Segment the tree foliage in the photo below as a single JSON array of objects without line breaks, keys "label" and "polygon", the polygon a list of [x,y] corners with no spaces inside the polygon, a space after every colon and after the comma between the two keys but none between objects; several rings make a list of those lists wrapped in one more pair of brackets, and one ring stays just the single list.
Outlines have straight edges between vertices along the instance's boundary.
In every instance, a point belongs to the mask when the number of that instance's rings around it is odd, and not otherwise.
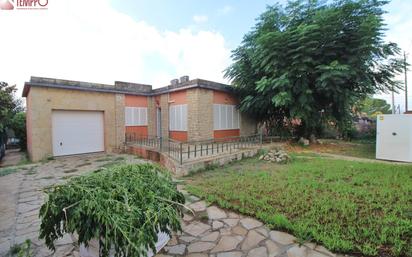
[{"label": "tree foliage", "polygon": [[376,118],[377,115],[382,114],[390,114],[391,112],[391,106],[385,101],[386,100],[369,97],[365,97],[367,98],[363,99],[357,103],[356,102],[355,108],[355,112],[359,113],[361,115],[365,115],[370,118]]},{"label": "tree foliage", "polygon": [[170,174],[156,165],[148,164],[126,165],[114,167],[72,179],[63,185],[56,185],[47,191],[48,200],[40,209],[41,224],[40,233],[40,238],[45,240],[46,244],[50,249],[54,249],[54,242],[65,233],[76,233],[79,237],[78,242],[87,245],[91,239],[100,239],[100,256],[109,256],[110,249],[114,249],[116,256],[145,256],[149,248],[155,252],[155,246],[158,231],[169,233],[181,230],[180,220],[181,212],[180,206],[185,200],[183,194],[177,191],[176,186],[172,182]]},{"label": "tree foliage", "polygon": [[20,105],[20,102],[14,98],[14,94],[17,90],[15,85],[12,86],[8,85],[8,83],[0,81],[0,133],[4,132],[5,130],[10,124],[14,114],[15,114],[18,109]]},{"label": "tree foliage", "polygon": [[27,146],[26,124],[26,113],[24,112],[19,112],[15,114],[11,120],[11,123],[10,128],[14,131],[15,135],[20,141],[19,140],[19,145],[21,150],[26,150]]},{"label": "tree foliage", "polygon": [[277,4],[269,7],[257,20],[257,24],[244,38],[240,46],[232,52],[234,62],[226,71],[226,77],[231,79],[241,98],[240,108],[262,121],[269,122],[272,126],[281,127],[295,120],[300,120],[299,134],[307,136],[316,132],[323,121],[334,122],[343,130],[351,121],[351,108],[356,101],[368,95],[380,92],[386,92],[393,89],[397,90],[402,88],[401,84],[394,79],[395,75],[401,72],[402,62],[399,56],[400,49],[393,43],[385,43],[383,39],[385,27],[382,16],[384,12],[381,7],[388,1],[374,0],[340,0],[325,5],[323,1],[312,0],[308,1],[290,1],[286,7]]}]

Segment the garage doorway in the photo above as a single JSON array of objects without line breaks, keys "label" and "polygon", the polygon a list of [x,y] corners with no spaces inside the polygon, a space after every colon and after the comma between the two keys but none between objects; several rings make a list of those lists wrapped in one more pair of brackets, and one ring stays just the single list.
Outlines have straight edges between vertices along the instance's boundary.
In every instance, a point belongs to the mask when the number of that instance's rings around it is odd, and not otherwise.
[{"label": "garage doorway", "polygon": [[87,153],[100,152],[104,151],[104,116],[102,111],[76,111],[54,110],[52,112],[52,135],[53,155],[58,156],[78,154]]}]

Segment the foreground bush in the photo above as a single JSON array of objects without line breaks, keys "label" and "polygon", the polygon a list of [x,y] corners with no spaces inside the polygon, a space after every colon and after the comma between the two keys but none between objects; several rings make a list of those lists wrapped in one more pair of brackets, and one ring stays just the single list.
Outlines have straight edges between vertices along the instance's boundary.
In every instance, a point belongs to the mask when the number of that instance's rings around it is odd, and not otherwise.
[{"label": "foreground bush", "polygon": [[48,198],[47,202],[41,207],[40,212],[41,221],[40,238],[45,239],[47,247],[54,250],[54,242],[65,233],[77,233],[80,243],[84,243],[87,247],[89,241],[93,239],[99,239],[101,256],[108,256],[110,249],[114,249],[117,256],[145,256],[149,248],[156,252],[155,246],[158,231],[167,232],[170,236],[171,231],[181,231],[179,217],[181,213],[181,206],[184,202],[184,197],[176,188],[171,179],[169,174],[156,165],[146,164],[138,165],[125,165],[99,171],[83,176],[74,178],[63,185],[58,185],[47,190]]}]

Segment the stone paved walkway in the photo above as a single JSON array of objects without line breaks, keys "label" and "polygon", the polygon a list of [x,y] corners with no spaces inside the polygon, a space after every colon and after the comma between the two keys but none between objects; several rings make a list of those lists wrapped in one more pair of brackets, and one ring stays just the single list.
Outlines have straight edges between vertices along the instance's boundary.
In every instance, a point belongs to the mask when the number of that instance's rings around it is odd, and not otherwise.
[{"label": "stone paved walkway", "polygon": [[288,257],[338,257],[343,255],[334,254],[323,247],[312,243],[308,243],[301,246],[296,242],[296,238],[289,234],[279,231],[270,230],[258,220],[228,211],[223,210],[215,206],[207,206],[207,204],[196,197],[190,195],[185,191],[183,185],[178,189],[185,194],[186,198],[189,202],[188,206],[194,211],[194,215],[188,212],[184,215],[182,223],[183,228],[183,232],[174,235],[165,248],[155,257],[175,257],[179,256],[196,257]]},{"label": "stone paved walkway", "polygon": [[[183,232],[174,235],[165,248],[155,257],[178,257],[182,256],[195,257],[284,257],[332,257],[336,256],[322,247],[314,244],[309,244],[299,247],[293,236],[279,231],[271,231],[260,222],[251,218],[221,209],[215,206],[210,206],[196,197],[189,195],[182,186],[178,187],[186,196],[188,206],[194,211],[194,216],[190,213],[185,214],[182,221]],[[44,242],[38,239],[40,221],[38,217],[39,209],[43,202],[45,196],[42,189],[53,184],[64,182],[68,177],[80,175],[96,169],[105,164],[125,161],[129,163],[140,163],[145,161],[130,155],[111,155],[97,154],[60,158],[43,163],[21,166],[18,172],[0,178],[0,256],[6,256],[11,246],[23,243],[27,238],[32,241],[34,256],[68,256],[79,257],[79,252],[71,237],[66,236],[57,242],[57,251],[53,253],[45,247]]]}]

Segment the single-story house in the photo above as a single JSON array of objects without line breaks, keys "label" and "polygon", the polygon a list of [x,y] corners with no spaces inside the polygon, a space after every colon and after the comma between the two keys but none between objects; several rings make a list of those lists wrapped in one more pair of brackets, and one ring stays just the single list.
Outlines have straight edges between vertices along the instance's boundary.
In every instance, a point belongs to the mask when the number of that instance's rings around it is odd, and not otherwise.
[{"label": "single-story house", "polygon": [[256,133],[256,122],[249,117],[239,112],[237,108],[238,100],[233,93],[232,88],[228,85],[200,79],[189,80],[188,76],[184,76],[179,80],[172,80],[171,85],[155,89],[148,85],[116,81],[113,85],[100,84],[39,77],[31,77],[30,81],[25,83],[23,93],[26,98],[27,114],[27,147],[30,159],[36,161],[51,156],[57,156],[106,151],[107,152],[117,152],[124,146],[126,133],[141,137],[157,137],[168,138],[181,141],[204,140],[243,135],[250,135]]}]

